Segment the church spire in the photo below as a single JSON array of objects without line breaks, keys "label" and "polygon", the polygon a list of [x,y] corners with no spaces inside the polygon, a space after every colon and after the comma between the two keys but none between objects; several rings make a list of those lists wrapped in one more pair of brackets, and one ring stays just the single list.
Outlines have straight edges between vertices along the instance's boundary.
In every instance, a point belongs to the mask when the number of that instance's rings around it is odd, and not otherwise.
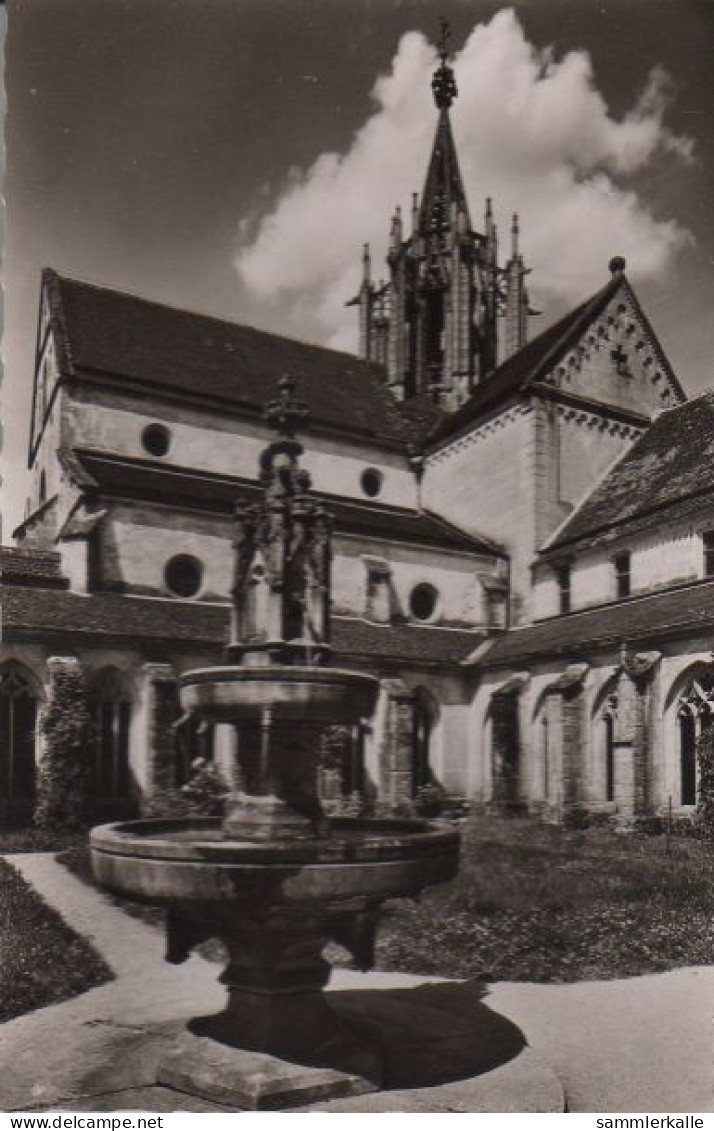
[{"label": "church spire", "polygon": [[413,194],[410,216],[396,207],[389,231],[387,261],[390,276],[386,283],[371,283],[368,266],[363,269],[363,282],[359,295],[351,301],[360,308],[360,356],[386,366],[389,384],[397,398],[428,396],[450,411],[467,400],[477,383],[488,378],[498,365],[498,318],[506,312],[510,349],[518,348],[524,341],[528,300],[523,282],[525,271],[517,244],[517,233],[512,230],[513,247],[509,274],[499,266],[497,231],[490,200],[487,205],[483,234],[473,229],[450,121],[450,110],[459,92],[450,58],[450,26],[443,18],[431,88],[438,113],[434,140],[421,196]]},{"label": "church spire", "polygon": [[433,76],[431,84],[434,99],[440,114],[422,196],[419,227],[423,236],[432,231],[448,228],[454,206],[468,217],[468,208],[450,122],[449,109],[458,93],[453,70],[448,61],[448,45],[450,31],[448,23],[442,17],[441,26],[441,37],[438,51],[440,63]]}]

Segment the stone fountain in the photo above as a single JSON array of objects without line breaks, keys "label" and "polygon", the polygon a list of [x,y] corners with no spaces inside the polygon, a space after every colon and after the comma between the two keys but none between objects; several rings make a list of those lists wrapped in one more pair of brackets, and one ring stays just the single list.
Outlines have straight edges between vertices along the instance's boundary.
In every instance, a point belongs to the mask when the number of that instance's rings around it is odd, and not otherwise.
[{"label": "stone fountain", "polygon": [[324,991],[331,970],[322,953],[331,940],[345,947],[362,970],[372,967],[379,909],[387,898],[415,896],[426,886],[452,878],[458,867],[458,833],[451,827],[421,820],[325,818],[318,793],[319,733],[328,724],[355,725],[372,716],[379,691],[376,677],[329,666],[330,519],[310,494],[310,475],[299,465],[303,449],[294,436],[307,411],[295,398],[293,381],[282,378],[279,398],[267,406],[265,418],[278,435],[261,456],[259,504],[238,506],[229,664],[185,672],[179,684],[183,716],[178,727],[231,724],[238,734],[237,789],[226,796],[224,817],[127,821],[95,828],[90,836],[93,868],[100,885],[122,896],[167,908],[167,961],[181,963],[198,943],[216,937],[226,946],[229,962],[220,980],[228,987],[228,1001],[222,1014],[193,1020],[159,1070],[159,1081],[244,1107],[272,1107],[379,1088],[382,1076],[380,1057],[367,1033],[355,1031],[330,1007]]}]

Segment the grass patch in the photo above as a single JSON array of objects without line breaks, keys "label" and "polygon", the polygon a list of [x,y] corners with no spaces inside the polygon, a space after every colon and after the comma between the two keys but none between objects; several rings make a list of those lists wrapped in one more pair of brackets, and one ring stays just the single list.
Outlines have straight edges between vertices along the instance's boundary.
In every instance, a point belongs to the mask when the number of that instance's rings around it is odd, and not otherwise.
[{"label": "grass patch", "polygon": [[58,852],[87,843],[87,833],[65,832],[57,832],[31,827],[23,828],[0,829],[0,854],[8,854],[30,852]]},{"label": "grass patch", "polygon": [[454,881],[426,892],[418,904],[402,901],[389,907],[378,940],[378,966],[383,969],[465,978],[546,982],[610,978],[650,973],[684,965],[709,964],[714,960],[714,845],[691,839],[675,839],[668,857],[664,838],[617,834],[605,828],[573,833],[524,819],[503,820],[472,817],[463,825],[461,873]]},{"label": "grass patch", "polygon": [[[426,891],[419,902],[394,901],[386,906],[378,936],[377,965],[381,969],[459,978],[546,982],[562,982],[630,976],[714,962],[714,844],[688,838],[675,839],[668,857],[664,837],[616,834],[608,828],[568,831],[522,818],[499,819],[471,816],[462,827],[461,871],[455,881]],[[58,858],[85,882],[93,883],[87,846],[67,850]],[[164,911],[110,896],[115,904],[146,923],[163,924]],[[219,944],[209,943],[200,948],[205,957],[221,959],[223,954]],[[344,952],[335,947],[328,953],[333,960]]]},{"label": "grass patch", "polygon": [[66,925],[58,914],[46,905],[10,864],[0,859],[0,1022],[50,1004],[66,1000],[113,978],[112,971],[89,945]]}]

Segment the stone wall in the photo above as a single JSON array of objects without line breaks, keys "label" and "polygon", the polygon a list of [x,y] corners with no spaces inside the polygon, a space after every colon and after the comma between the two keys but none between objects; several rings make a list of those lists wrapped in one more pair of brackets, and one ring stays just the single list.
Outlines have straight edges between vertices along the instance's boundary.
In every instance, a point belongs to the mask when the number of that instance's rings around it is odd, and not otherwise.
[{"label": "stone wall", "polygon": [[532,412],[528,405],[515,405],[427,458],[422,490],[424,505],[475,535],[486,536],[505,548],[511,556],[511,608],[513,624],[523,620],[530,590],[529,568],[535,545],[535,506],[534,483],[535,438]]},{"label": "stone wall", "polygon": [[[483,626],[490,622],[481,575],[500,576],[500,561],[480,555],[412,546],[400,542],[337,534],[333,540],[332,597],[334,614],[371,618],[368,599],[371,563],[377,558],[385,564],[389,619],[412,619],[409,596],[416,585],[426,582],[436,590],[437,602],[431,623],[470,627]],[[175,555],[188,554],[197,558],[203,565],[203,582],[197,598],[208,601],[227,601],[232,583],[233,559],[231,544],[235,532],[229,519],[143,503],[114,505],[101,527],[101,584],[104,588],[145,595],[171,596],[164,579],[165,564]]]},{"label": "stone wall", "polygon": [[[274,436],[260,421],[245,420],[227,413],[173,405],[162,400],[136,399],[120,391],[82,386],[73,391],[71,411],[71,439],[75,445],[136,458],[149,458],[142,444],[142,432],[147,425],[159,422],[169,429],[170,437],[169,450],[161,460],[166,465],[255,479],[261,452]],[[361,499],[366,498],[360,483],[362,472],[370,466],[379,470],[383,477],[379,500],[392,505],[415,506],[417,499],[417,482],[403,454],[390,452],[367,441],[362,445],[329,437],[316,426],[311,427],[302,464],[312,475],[314,490]]]},{"label": "stone wall", "polygon": [[[575,550],[571,559],[571,610],[596,606],[616,599],[615,555],[623,549],[631,554],[631,595],[641,594],[704,578],[704,558],[702,532],[714,529],[714,508],[686,521],[670,525],[664,530],[635,532],[620,540],[609,542],[607,546]],[[556,615],[559,611],[559,592],[554,568],[545,561],[534,568],[534,619]]]}]

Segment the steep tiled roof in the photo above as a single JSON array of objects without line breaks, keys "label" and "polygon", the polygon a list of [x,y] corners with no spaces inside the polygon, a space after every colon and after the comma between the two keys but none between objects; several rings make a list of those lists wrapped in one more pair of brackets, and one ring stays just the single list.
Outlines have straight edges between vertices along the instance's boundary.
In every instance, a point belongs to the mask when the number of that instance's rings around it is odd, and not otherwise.
[{"label": "steep tiled roof", "polygon": [[515,628],[495,638],[478,656],[478,667],[505,666],[524,663],[541,658],[568,656],[586,657],[601,648],[616,646],[623,642],[644,644],[650,642],[655,645],[667,637],[698,631],[714,631],[714,581],[708,581],[654,594],[633,598],[603,607],[589,609],[554,618],[521,628]]},{"label": "steep tiled roof", "polygon": [[[180,647],[190,651],[210,651],[218,657],[228,638],[229,607],[169,599],[141,598],[101,592],[90,596],[40,589],[29,592],[24,588],[8,586],[3,593],[3,635],[6,640],[80,641],[101,646],[110,640],[132,646],[153,645],[156,650]],[[392,659],[423,663],[458,664],[474,649],[482,637],[478,632],[407,624],[383,626],[356,619],[334,617],[332,621],[332,645],[337,655],[381,659]]]},{"label": "steep tiled roof", "polygon": [[[144,459],[134,459],[85,450],[76,450],[75,458],[81,469],[82,482],[90,481],[104,494],[202,508],[230,516],[237,501],[253,502],[258,500],[258,486],[251,481],[237,477],[205,473]],[[315,492],[313,497],[323,504],[332,516],[336,531],[474,553],[502,553],[491,541],[474,538],[441,519],[428,513],[382,504],[372,500],[363,502]]]},{"label": "steep tiled roof", "polygon": [[431,447],[439,447],[467,431],[478,420],[502,406],[512,398],[532,390],[544,391],[544,380],[563,357],[578,341],[593,321],[599,317],[616,294],[621,289],[636,311],[638,318],[659,356],[659,362],[678,400],[685,400],[684,392],[657,342],[656,336],[629,283],[623,274],[615,272],[607,284],[594,295],[535,338],[502,364],[478,385],[469,399],[460,409],[438,423],[428,440]]},{"label": "steep tiled roof", "polygon": [[437,403],[429,393],[421,393],[399,402],[399,408],[402,415],[409,423],[416,447],[419,440],[426,441],[437,428],[448,416],[447,410]]},{"label": "steep tiled roof", "polygon": [[365,658],[396,658],[413,661],[445,664],[462,662],[470,653],[484,635],[474,630],[449,629],[411,624],[380,626],[360,619],[334,618],[332,622],[332,645],[338,653]]},{"label": "steep tiled roof", "polygon": [[61,573],[61,558],[57,552],[25,548],[2,546],[0,550],[0,579],[4,588],[9,585],[55,587],[59,588],[66,587],[68,583]]},{"label": "steep tiled roof", "polygon": [[626,533],[630,527],[639,530],[663,521],[670,521],[712,497],[714,490],[714,390],[691,401],[661,413],[554,535],[544,549],[545,555],[567,549],[584,539],[602,541]]},{"label": "steep tiled roof", "polygon": [[230,410],[254,416],[275,393],[278,378],[287,373],[297,380],[299,397],[309,403],[312,421],[345,433],[401,446],[412,438],[412,431],[387,387],[382,369],[363,362],[350,355],[214,318],[170,307],[135,296],[59,276],[48,268],[43,276],[50,291],[54,322],[60,341],[60,355],[76,377],[89,373],[116,379],[125,387],[148,386],[230,406]]},{"label": "steep tiled roof", "polygon": [[434,443],[456,436],[482,415],[522,391],[532,382],[545,375],[577,340],[585,327],[603,311],[622,283],[622,277],[615,275],[593,296],[548,328],[505,361],[478,385],[469,399],[461,408],[438,425],[430,439]]}]

